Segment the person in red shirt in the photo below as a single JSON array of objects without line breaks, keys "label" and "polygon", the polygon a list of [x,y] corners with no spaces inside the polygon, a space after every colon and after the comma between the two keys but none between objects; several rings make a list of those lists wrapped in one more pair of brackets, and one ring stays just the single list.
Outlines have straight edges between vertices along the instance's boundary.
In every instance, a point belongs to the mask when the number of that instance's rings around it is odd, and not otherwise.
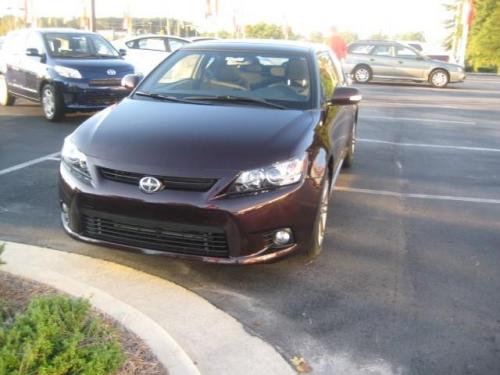
[{"label": "person in red shirt", "polygon": [[344,40],[337,30],[336,27],[332,27],[331,30],[331,36],[329,41],[329,45],[331,49],[335,54],[340,61],[344,60],[347,54],[347,46]]}]

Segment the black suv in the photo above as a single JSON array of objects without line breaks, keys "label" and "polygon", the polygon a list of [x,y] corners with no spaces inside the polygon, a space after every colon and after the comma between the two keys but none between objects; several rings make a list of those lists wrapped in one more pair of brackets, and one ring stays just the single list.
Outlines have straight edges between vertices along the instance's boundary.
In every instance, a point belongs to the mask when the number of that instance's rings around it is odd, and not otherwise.
[{"label": "black suv", "polygon": [[129,94],[129,90],[121,86],[121,79],[126,75],[134,72],[134,68],[122,59],[123,51],[119,52],[99,34],[73,29],[32,29],[20,30],[9,33],[4,43],[0,58],[0,104],[6,106],[14,104],[16,96],[41,103],[46,118],[51,121],[56,121],[62,118],[66,112],[77,111],[92,111],[99,110],[122,99]]}]

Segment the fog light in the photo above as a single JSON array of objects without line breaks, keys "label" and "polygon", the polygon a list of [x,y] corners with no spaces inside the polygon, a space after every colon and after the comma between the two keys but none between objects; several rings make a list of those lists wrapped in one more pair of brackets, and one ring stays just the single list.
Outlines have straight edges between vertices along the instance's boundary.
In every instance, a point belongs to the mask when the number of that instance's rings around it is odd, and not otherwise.
[{"label": "fog light", "polygon": [[278,246],[283,246],[291,242],[292,238],[291,230],[287,228],[288,229],[282,229],[275,232],[273,238],[273,243]]},{"label": "fog light", "polygon": [[68,206],[64,203],[62,203],[61,206],[62,213],[61,214],[63,222],[67,225],[69,224],[69,210]]}]

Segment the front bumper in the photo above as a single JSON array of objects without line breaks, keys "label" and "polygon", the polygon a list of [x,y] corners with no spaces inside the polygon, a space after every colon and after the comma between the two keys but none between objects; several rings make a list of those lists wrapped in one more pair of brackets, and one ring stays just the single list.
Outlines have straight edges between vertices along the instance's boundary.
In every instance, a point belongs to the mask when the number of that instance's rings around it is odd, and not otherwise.
[{"label": "front bumper", "polygon": [[[105,180],[96,175],[92,186],[80,181],[62,164],[60,170],[60,203],[67,206],[67,214],[62,214],[64,228],[68,234],[79,240],[132,250],[146,254],[164,255],[221,264],[247,264],[268,262],[305,249],[311,245],[313,229],[319,200],[319,187],[313,179],[307,178],[299,184],[259,194],[235,197],[214,197],[212,189],[208,192],[174,191],[164,190],[154,194],[143,194],[136,186]],[[136,236],[126,233],[124,237],[119,237],[123,230],[134,229],[144,231],[154,230],[161,237],[166,231],[153,229],[165,225],[171,227],[179,226],[183,229],[193,227],[198,230],[222,232],[227,242],[227,254],[212,256],[209,249],[206,254],[185,252],[183,248],[157,248],[162,245],[156,239],[153,246],[136,240]],[[270,233],[283,228],[291,228],[293,235],[293,242],[281,247],[274,246],[269,240]],[[101,236],[100,227],[96,228],[96,220],[101,225],[101,218],[105,230],[110,228],[117,236]],[[91,220],[92,231],[88,229],[89,215]]]},{"label": "front bumper", "polygon": [[450,82],[452,83],[456,83],[465,81],[466,77],[466,73],[462,71],[463,72],[451,72],[450,75]]},{"label": "front bumper", "polygon": [[93,86],[86,82],[58,82],[56,85],[63,98],[65,108],[69,110],[80,111],[90,110],[90,111],[103,109],[110,105],[114,104],[130,94],[130,90],[120,86]]}]

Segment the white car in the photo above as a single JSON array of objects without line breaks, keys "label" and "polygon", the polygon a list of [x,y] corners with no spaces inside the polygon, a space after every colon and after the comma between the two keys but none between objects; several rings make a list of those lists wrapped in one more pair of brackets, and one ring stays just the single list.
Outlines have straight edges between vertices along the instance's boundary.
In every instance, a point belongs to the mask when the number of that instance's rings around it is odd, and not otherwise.
[{"label": "white car", "polygon": [[134,66],[136,73],[146,75],[153,69],[171,53],[186,44],[190,43],[190,41],[179,37],[164,35],[143,35],[117,40],[111,43],[118,49],[125,49],[126,51],[125,60],[132,64]]}]

